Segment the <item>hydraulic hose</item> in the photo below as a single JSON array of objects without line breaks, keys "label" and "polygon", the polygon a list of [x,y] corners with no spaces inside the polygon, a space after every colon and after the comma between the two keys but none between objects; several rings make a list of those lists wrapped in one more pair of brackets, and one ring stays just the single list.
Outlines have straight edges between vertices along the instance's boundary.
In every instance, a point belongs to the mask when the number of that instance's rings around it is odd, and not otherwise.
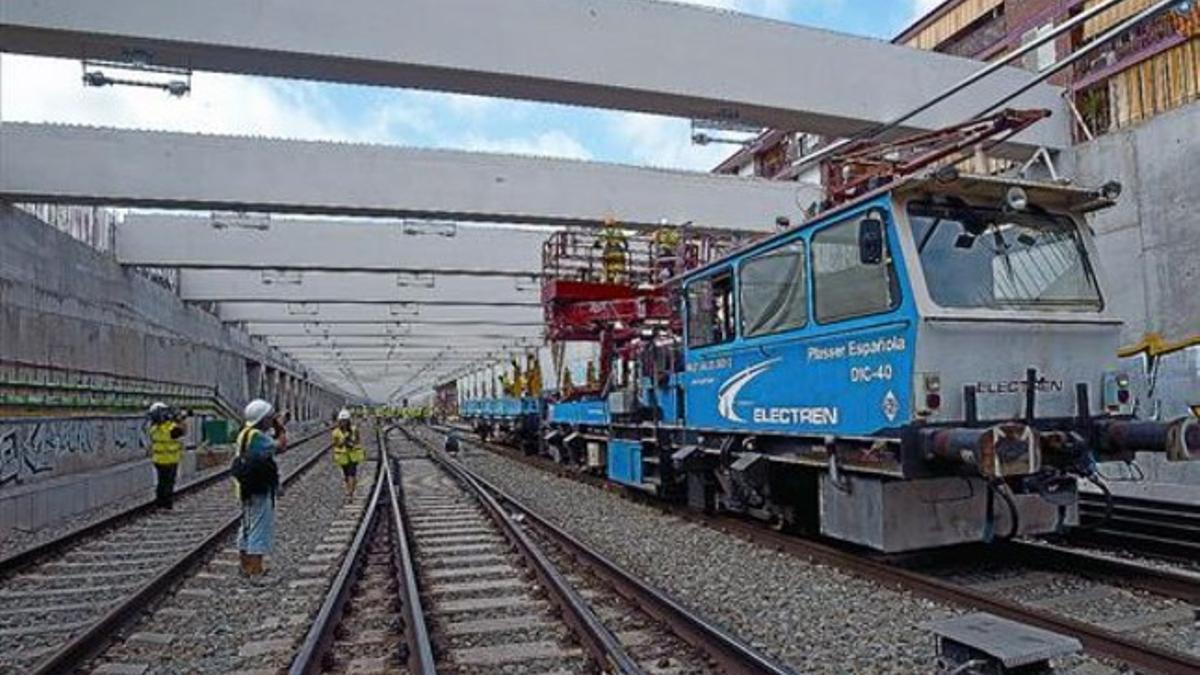
[{"label": "hydraulic hose", "polygon": [[1093,529],[1107,524],[1112,519],[1114,505],[1111,491],[1104,480],[1095,472],[1091,472],[1085,477],[1087,481],[1091,483],[1100,489],[1105,499],[1105,513],[1103,518],[1099,521],[1084,525],[1080,525],[1081,529]]},{"label": "hydraulic hose", "polygon": [[1006,484],[1000,478],[989,482],[988,519],[993,522],[988,529],[994,529],[993,495],[999,495],[1006,505],[1010,515],[1011,522],[1009,532],[999,539],[1002,541],[1010,541],[1018,534],[1020,526],[1019,513],[1015,502]]}]

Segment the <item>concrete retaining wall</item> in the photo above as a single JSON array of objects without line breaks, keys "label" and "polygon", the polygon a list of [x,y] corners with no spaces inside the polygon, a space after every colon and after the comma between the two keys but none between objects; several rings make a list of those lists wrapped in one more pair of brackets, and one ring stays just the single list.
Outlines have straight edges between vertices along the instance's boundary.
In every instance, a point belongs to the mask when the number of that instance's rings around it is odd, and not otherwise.
[{"label": "concrete retaining wall", "polygon": [[[109,505],[114,502],[136,497],[146,499],[153,497],[156,475],[148,458],[122,463],[81,474],[69,475],[0,491],[0,539],[12,530],[32,532],[67,518]],[[195,454],[187,451],[180,466],[179,483],[185,482],[195,475]]]},{"label": "concrete retaining wall", "polygon": [[[1200,141],[1200,103],[1195,103],[1077,147],[1074,156],[1076,181],[1083,185],[1099,185],[1114,178],[1123,184],[1124,190],[1118,206],[1093,216],[1100,255],[1110,283],[1108,301],[1126,321],[1124,344],[1137,343],[1146,332],[1157,332],[1172,340],[1200,334]],[[1200,348],[1162,358],[1156,396],[1165,418],[1186,414],[1188,403],[1200,403]],[[1141,358],[1130,360],[1130,371],[1145,373]],[[1146,406],[1140,413],[1148,416],[1151,406]]]},{"label": "concrete retaining wall", "polygon": [[[341,396],[303,385],[301,369],[245,334],[222,324],[217,317],[184,303],[171,291],[137,272],[121,268],[110,255],[102,253],[9,205],[0,204],[0,362],[59,371],[114,375],[139,380],[195,385],[215,390],[221,398],[240,408],[251,396],[263,396],[291,409],[297,421],[308,415],[327,420],[342,404]],[[144,417],[61,417],[33,420],[0,420],[0,533],[11,527],[37,528],[62,516],[88,510],[149,488],[154,478],[146,460]],[[192,436],[198,436],[199,420],[194,421]]]}]

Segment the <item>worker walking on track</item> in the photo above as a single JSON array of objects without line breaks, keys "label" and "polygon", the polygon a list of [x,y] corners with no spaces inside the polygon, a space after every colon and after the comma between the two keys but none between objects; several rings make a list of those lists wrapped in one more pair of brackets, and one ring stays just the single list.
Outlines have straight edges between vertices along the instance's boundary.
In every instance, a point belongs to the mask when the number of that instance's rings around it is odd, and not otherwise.
[{"label": "worker walking on track", "polygon": [[270,434],[274,423],[274,410],[271,404],[263,400],[254,400],[245,408],[245,424],[237,439],[237,453],[232,470],[242,504],[242,516],[238,539],[239,555],[242,573],[250,577],[256,577],[264,574],[263,557],[272,551],[275,520],[275,500],[279,485],[278,469],[274,459],[277,447]]},{"label": "worker walking on track", "polygon": [[152,460],[156,473],[156,506],[167,509],[173,509],[173,499],[177,474],[183,451],[183,438],[188,431],[182,416],[162,402],[155,402],[150,406],[148,414],[150,421],[149,433]]},{"label": "worker walking on track", "polygon": [[358,430],[353,425],[351,413],[346,409],[342,409],[337,416],[337,424],[332,433],[333,457],[334,463],[342,469],[347,500],[352,497],[356,489],[358,465],[364,460],[364,452],[360,442]]}]

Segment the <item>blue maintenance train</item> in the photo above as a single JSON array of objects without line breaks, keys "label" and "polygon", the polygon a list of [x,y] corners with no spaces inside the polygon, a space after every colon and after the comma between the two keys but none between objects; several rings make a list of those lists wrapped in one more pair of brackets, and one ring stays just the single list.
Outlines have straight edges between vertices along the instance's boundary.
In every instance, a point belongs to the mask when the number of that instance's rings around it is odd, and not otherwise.
[{"label": "blue maintenance train", "polygon": [[672,280],[680,320],[677,331],[661,325],[634,338],[601,395],[575,400],[462,401],[460,415],[487,435],[508,432],[532,450],[602,471],[613,481],[705,509],[738,512],[892,553],[1017,535],[1049,533],[1077,524],[1077,480],[1098,481],[1097,461],[1132,460],[1135,450],[1156,451],[1182,461],[1200,454],[1199,420],[1140,421],[1134,417],[1137,395],[1116,356],[1122,321],[1112,313],[1086,213],[1112,205],[1120,192],[1116,183],[1096,189],[942,172],[898,180]]}]

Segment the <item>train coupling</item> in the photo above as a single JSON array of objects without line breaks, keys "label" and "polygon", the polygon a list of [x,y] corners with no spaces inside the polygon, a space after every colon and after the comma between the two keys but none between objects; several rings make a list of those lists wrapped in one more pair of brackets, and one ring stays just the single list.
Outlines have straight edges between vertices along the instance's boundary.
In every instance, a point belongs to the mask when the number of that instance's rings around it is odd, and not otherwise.
[{"label": "train coupling", "polygon": [[1103,422],[1098,429],[1098,448],[1102,456],[1119,456],[1131,458],[1136,451],[1164,453],[1169,461],[1181,461],[1200,460],[1200,419],[1188,416],[1170,422],[1127,420],[1114,420]]},{"label": "train coupling", "polygon": [[1003,423],[982,428],[927,428],[920,431],[919,439],[922,453],[928,462],[948,462],[974,471],[986,478],[993,479],[1038,473],[1042,466],[1041,446],[1038,431],[1022,423]]}]

